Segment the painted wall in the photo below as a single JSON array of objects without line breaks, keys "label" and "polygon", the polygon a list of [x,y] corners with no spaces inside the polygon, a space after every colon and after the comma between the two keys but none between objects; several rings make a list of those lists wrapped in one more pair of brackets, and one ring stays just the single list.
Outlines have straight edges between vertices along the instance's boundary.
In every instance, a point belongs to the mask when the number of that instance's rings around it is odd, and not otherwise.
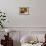
[{"label": "painted wall", "polygon": [[[0,9],[5,12],[6,12],[8,22],[6,24],[7,27],[46,27],[46,6],[45,3],[46,5],[46,0],[42,1],[44,0],[32,0],[32,2],[31,4],[31,0],[0,0]],[[25,16],[21,15],[19,15],[19,7],[23,7],[21,6],[29,7],[29,15],[26,16],[25,14]],[[32,15],[31,12],[31,8],[32,10]],[[31,5],[32,5],[32,6],[31,7]]]}]

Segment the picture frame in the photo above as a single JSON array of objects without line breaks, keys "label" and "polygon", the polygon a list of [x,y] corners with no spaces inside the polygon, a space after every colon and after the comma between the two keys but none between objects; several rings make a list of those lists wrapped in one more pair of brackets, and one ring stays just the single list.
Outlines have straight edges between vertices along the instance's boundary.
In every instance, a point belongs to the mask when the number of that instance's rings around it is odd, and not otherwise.
[{"label": "picture frame", "polygon": [[19,14],[22,15],[29,15],[29,7],[19,7]]}]

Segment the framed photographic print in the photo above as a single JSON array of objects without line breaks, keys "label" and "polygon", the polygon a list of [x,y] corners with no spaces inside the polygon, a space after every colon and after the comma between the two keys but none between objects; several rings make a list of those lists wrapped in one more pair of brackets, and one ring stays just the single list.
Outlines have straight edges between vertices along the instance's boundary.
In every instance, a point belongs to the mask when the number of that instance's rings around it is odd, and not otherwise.
[{"label": "framed photographic print", "polygon": [[24,15],[29,15],[29,7],[20,7],[19,10],[19,14]]}]

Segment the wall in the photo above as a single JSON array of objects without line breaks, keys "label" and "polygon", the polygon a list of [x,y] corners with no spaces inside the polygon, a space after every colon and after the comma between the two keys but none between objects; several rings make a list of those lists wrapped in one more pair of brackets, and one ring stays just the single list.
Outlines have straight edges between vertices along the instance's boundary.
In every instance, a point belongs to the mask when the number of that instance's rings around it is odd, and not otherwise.
[{"label": "wall", "polygon": [[[46,8],[45,3],[46,5],[46,0],[42,1],[44,0],[32,0],[32,3],[31,0],[0,0],[0,8],[1,10],[6,12],[7,17],[8,21],[6,25],[8,27],[46,27]],[[21,7],[22,6],[29,7],[30,11],[29,9],[30,14],[26,16],[25,14],[25,16],[21,15],[19,15],[19,7]],[[32,15],[31,12],[31,8],[32,10]],[[31,7],[31,5],[32,5],[32,6]]]}]

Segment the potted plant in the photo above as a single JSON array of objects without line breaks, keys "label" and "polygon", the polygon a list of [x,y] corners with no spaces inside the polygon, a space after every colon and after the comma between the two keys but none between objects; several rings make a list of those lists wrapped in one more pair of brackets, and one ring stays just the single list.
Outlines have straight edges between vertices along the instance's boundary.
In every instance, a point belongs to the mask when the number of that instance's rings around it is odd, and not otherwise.
[{"label": "potted plant", "polygon": [[4,23],[6,19],[6,16],[4,12],[0,11],[0,27],[3,28],[4,28]]}]

